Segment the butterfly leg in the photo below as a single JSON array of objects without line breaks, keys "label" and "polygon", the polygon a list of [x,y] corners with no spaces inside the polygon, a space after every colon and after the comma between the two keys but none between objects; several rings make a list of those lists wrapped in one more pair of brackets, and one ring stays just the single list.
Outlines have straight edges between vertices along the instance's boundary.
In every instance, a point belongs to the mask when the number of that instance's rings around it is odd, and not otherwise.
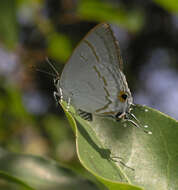
[{"label": "butterfly leg", "polygon": [[80,117],[82,117],[84,120],[91,121],[93,120],[92,115],[92,114],[84,111],[80,109],[78,110],[77,111]]},{"label": "butterfly leg", "polygon": [[111,157],[110,160],[114,162],[118,162],[124,166],[125,167],[132,170],[133,172],[135,169],[130,167],[124,163],[122,158],[120,157]]},{"label": "butterfly leg", "polygon": [[58,106],[60,101],[61,101],[61,97],[59,93],[55,92],[53,94],[55,100],[57,104]]},{"label": "butterfly leg", "polygon": [[60,87],[58,92],[55,91],[53,94],[54,98],[56,101],[58,103],[63,100],[63,96],[62,89]]},{"label": "butterfly leg", "polygon": [[61,88],[59,88],[60,99],[62,102],[63,98],[63,93]]},{"label": "butterfly leg", "polygon": [[68,98],[67,105],[67,109],[65,110],[69,111],[71,100],[71,98]]}]

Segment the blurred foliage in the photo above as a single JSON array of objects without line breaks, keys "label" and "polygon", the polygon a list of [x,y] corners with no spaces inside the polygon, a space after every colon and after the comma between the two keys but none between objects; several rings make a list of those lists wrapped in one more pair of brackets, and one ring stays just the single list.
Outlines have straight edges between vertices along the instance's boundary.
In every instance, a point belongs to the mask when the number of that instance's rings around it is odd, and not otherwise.
[{"label": "blurred foliage", "polygon": [[[177,62],[178,58],[178,18],[176,14],[178,9],[176,0],[166,1],[162,0],[148,1],[106,0],[43,0],[1,0],[0,3],[0,110],[0,146],[7,151],[7,155],[11,155],[11,161],[16,158],[25,158],[20,153],[45,156],[49,157],[78,173],[88,179],[95,182],[100,189],[104,189],[80,164],[77,157],[75,147],[75,137],[67,121],[61,108],[55,104],[53,97],[54,87],[52,77],[36,71],[37,68],[53,74],[52,70],[44,59],[48,56],[55,65],[60,74],[65,63],[75,46],[87,32],[99,22],[107,21],[116,24],[116,35],[118,34],[121,46],[124,62],[124,70],[127,71],[127,77],[130,88],[136,94],[135,98],[140,97],[135,91],[142,89],[147,96],[144,100],[149,101],[154,106],[165,103],[165,112],[171,104],[177,108],[176,103],[176,98],[171,97],[170,82],[163,92],[153,94],[153,84],[146,89],[145,84],[148,84],[148,79],[152,78],[150,73],[154,73],[154,69],[158,67],[159,75],[163,67],[159,62],[164,62],[166,69],[171,68],[176,74],[178,66]],[[16,179],[17,175],[12,176],[10,161],[8,160],[0,163],[9,168],[10,173],[0,173],[0,189],[20,189],[27,188],[25,180],[21,181],[21,177]],[[6,158],[4,153],[0,150],[0,158]],[[43,159],[34,156],[34,160]],[[164,94],[167,100],[161,99]],[[149,60],[154,59],[154,64]],[[51,164],[48,160],[45,164]],[[160,56],[155,58],[155,54]],[[160,80],[155,80],[155,84]],[[172,90],[176,90],[175,85]],[[66,173],[71,173],[67,169]],[[175,116],[178,112],[174,111]],[[163,83],[167,84],[168,80]]]},{"label": "blurred foliage", "polygon": [[14,0],[2,0],[0,4],[0,21],[1,25],[0,26],[0,41],[6,45],[6,46],[10,48],[14,47],[14,45],[17,41],[17,28],[16,11],[16,1]]},{"label": "blurred foliage", "polygon": [[116,3],[114,3],[112,4],[106,1],[96,0],[89,0],[83,1],[81,0],[79,4],[78,9],[77,11],[81,18],[84,19],[91,21],[96,21],[98,22],[107,21],[111,22],[116,23],[120,26],[122,26],[126,28],[130,31],[134,31],[135,32],[141,29],[144,22],[144,16],[142,13],[142,11],[137,8],[135,8],[132,10],[126,11],[126,9],[122,6]]},{"label": "blurred foliage", "polygon": [[13,189],[16,190],[14,189],[29,190],[35,190],[22,181],[21,180],[14,177],[10,174],[10,175],[4,172],[0,172],[0,177],[1,181],[0,179],[1,188],[4,189],[9,190]]},{"label": "blurred foliage", "polygon": [[[70,55],[72,51],[71,45],[69,40],[66,36],[61,34],[54,33],[48,37],[48,52],[50,56],[54,58],[62,61],[66,61],[67,59]],[[62,51],[57,51],[60,49]]]},{"label": "blurred foliage", "polygon": [[[70,170],[62,167],[55,162],[51,160],[30,155],[26,155],[10,153],[1,151],[0,162],[0,178],[5,179],[10,182],[20,185],[25,189],[33,190],[31,189],[45,190],[49,189],[53,190],[62,189],[67,190],[72,189],[77,190],[79,186],[87,190],[91,190],[98,189],[94,184],[84,179],[80,175],[80,177],[74,173]],[[9,183],[5,183],[4,186],[5,189],[8,189]],[[16,189],[15,185],[11,186]],[[22,189],[18,187],[17,189]]]},{"label": "blurred foliage", "polygon": [[163,0],[154,0],[154,1],[165,9],[171,12],[178,13],[178,2],[175,0],[169,0],[171,1]]}]

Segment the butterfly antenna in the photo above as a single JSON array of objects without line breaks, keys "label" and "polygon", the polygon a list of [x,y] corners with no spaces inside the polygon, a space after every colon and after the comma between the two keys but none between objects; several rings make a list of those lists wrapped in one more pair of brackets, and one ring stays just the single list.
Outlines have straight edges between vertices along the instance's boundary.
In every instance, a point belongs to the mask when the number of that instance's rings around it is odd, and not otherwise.
[{"label": "butterfly antenna", "polygon": [[45,59],[50,66],[53,70],[58,77],[59,75],[59,74],[55,67],[53,65],[48,58],[47,56]]},{"label": "butterfly antenna", "polygon": [[36,71],[47,74],[48,75],[54,77],[56,77],[56,75],[52,73],[45,71],[44,71],[40,69],[35,69]]}]

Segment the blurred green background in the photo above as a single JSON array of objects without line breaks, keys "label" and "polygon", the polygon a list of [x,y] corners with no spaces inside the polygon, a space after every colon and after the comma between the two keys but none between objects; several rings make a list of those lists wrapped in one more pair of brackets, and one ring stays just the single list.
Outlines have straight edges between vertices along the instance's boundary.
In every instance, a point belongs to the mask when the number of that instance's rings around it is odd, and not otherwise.
[{"label": "blurred green background", "polygon": [[178,7],[178,2],[175,0],[168,1],[164,0],[144,1],[138,0],[76,0],[1,0],[0,3],[0,147],[9,151],[17,153],[25,153],[36,155],[40,155],[54,159],[65,165],[76,169],[81,170],[75,151],[75,140],[74,135],[61,108],[55,104],[53,93],[55,89],[53,85],[53,78],[45,74],[36,71],[37,68],[48,72],[52,72],[50,66],[46,63],[45,58],[48,57],[53,63],[60,73],[65,63],[71,54],[73,49],[89,30],[97,24],[101,22],[107,21],[113,24],[114,32],[119,41],[124,63],[124,69],[135,103],[144,104],[160,110],[177,119],[178,119]]}]

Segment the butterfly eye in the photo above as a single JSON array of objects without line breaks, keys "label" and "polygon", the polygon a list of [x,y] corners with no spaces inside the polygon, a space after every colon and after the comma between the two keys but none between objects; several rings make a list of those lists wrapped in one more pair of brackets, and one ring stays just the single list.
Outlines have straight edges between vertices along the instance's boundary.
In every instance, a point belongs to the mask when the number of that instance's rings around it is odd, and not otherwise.
[{"label": "butterfly eye", "polygon": [[121,91],[118,96],[118,97],[121,102],[125,102],[128,96],[127,93],[126,93],[122,91]]}]

